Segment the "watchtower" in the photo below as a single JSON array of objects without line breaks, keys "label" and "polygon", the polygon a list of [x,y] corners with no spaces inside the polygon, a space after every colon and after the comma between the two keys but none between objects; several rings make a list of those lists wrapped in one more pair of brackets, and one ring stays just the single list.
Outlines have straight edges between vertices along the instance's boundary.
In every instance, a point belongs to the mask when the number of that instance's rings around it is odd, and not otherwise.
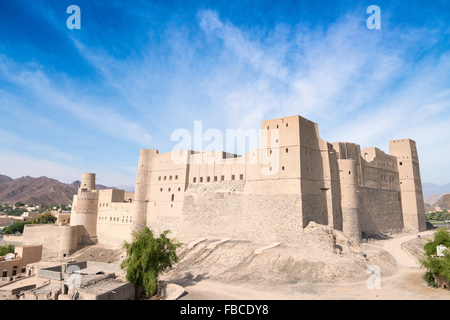
[{"label": "watchtower", "polygon": [[405,231],[420,232],[426,230],[426,222],[425,211],[419,165],[418,155],[415,141],[408,139],[390,140],[390,154],[397,157],[397,161],[400,184],[400,196],[403,216],[404,226]]}]

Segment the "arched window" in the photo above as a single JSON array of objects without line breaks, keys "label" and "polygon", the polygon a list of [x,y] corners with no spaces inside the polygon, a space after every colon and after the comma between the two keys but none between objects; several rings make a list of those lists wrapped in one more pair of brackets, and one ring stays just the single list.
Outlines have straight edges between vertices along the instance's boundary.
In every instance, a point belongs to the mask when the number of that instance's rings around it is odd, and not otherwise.
[{"label": "arched window", "polygon": [[369,156],[368,153],[365,153],[364,156],[364,160],[368,161]]}]

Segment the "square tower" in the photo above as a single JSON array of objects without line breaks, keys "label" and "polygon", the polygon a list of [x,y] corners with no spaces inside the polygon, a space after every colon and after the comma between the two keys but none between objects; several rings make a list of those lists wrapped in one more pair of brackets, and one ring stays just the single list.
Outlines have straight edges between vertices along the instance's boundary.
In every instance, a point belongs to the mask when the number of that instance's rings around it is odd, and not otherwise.
[{"label": "square tower", "polygon": [[397,161],[399,174],[401,203],[405,230],[415,232],[420,232],[426,230],[426,222],[425,211],[419,165],[418,155],[415,141],[408,139],[390,140],[390,154],[397,157]]}]

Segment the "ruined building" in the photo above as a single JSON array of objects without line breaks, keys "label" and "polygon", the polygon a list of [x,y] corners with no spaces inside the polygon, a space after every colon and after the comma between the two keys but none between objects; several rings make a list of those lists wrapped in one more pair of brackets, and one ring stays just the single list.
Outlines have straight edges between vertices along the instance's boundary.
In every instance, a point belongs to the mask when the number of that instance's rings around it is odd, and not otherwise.
[{"label": "ruined building", "polygon": [[420,232],[426,229],[425,216],[417,151],[415,142],[409,139],[391,140],[389,154],[374,147],[361,150],[359,144],[342,142],[328,143],[320,138],[317,124],[299,116],[263,121],[260,147],[243,155],[239,155],[222,152],[189,151],[160,153],[153,149],[143,149],[140,153],[134,198],[122,190],[95,191],[95,174],[84,174],[79,194],[74,199],[71,226],[83,226],[83,231],[77,231],[77,242],[97,242],[108,245],[119,245],[125,240],[129,241],[131,230],[141,227],[145,223],[155,231],[172,230],[172,236],[187,241],[206,236],[220,238],[226,237],[266,242],[277,241],[294,244],[301,239],[303,229],[312,221],[342,231],[353,240],[360,240],[363,233],[370,235],[388,232]]}]

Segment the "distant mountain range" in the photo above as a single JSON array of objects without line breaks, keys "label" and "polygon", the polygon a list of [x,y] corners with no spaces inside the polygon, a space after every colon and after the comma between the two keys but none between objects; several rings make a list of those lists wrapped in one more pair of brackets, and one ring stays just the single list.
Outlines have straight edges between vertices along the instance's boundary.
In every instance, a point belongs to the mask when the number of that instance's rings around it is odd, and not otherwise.
[{"label": "distant mountain range", "polygon": [[[45,177],[34,178],[29,176],[13,179],[4,175],[0,175],[0,202],[5,202],[13,204],[19,201],[26,204],[43,204],[47,205],[56,204],[72,204],[73,198],[81,184],[81,181],[75,181],[70,184],[61,183],[57,180]],[[97,190],[108,189],[116,189],[113,187],[108,187],[101,185],[96,185]],[[133,188],[128,186],[120,186],[120,189],[123,189],[129,192],[133,192]]]},{"label": "distant mountain range", "polygon": [[[441,206],[442,208],[442,205],[434,205],[445,195],[446,195],[450,194],[450,183],[441,186],[436,184],[430,183],[422,183],[422,186],[424,201],[427,205],[428,204],[436,206]],[[448,208],[450,207],[448,206],[443,206]]]},{"label": "distant mountain range", "polygon": [[442,196],[442,195],[446,193],[450,193],[450,183],[441,186],[433,183],[422,183],[423,194],[424,198],[428,197],[435,193]]}]

